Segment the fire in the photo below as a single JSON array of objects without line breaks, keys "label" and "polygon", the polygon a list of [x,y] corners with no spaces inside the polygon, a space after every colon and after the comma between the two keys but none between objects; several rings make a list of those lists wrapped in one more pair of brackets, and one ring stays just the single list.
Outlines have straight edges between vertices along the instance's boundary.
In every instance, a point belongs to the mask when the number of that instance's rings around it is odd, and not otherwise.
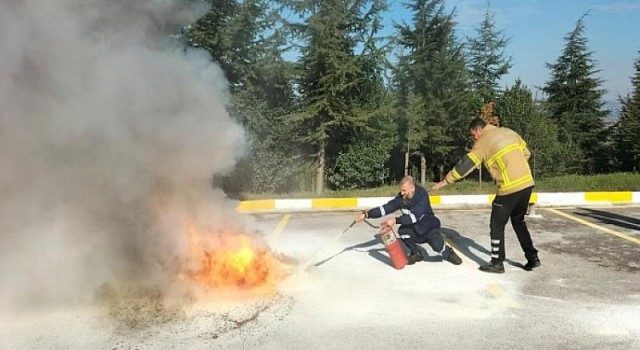
[{"label": "fire", "polygon": [[212,233],[204,234],[192,224],[187,224],[189,237],[190,263],[190,268],[187,275],[196,281],[210,288],[217,288],[236,287],[246,289],[272,287],[285,278],[289,273],[289,267],[266,246],[246,234],[234,232]]}]

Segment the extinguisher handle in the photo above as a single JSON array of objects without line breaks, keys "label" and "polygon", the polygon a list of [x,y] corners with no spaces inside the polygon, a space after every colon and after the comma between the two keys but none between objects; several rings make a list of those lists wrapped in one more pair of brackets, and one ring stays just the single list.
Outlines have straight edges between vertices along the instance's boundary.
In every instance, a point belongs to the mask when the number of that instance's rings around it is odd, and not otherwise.
[{"label": "extinguisher handle", "polygon": [[394,230],[392,226],[390,229],[393,235],[397,238],[399,238],[399,236],[395,230]]},{"label": "extinguisher handle", "polygon": [[381,225],[380,230],[380,234],[385,234],[391,231],[393,235],[394,234],[395,236],[395,233],[393,229],[393,227],[386,225]]}]

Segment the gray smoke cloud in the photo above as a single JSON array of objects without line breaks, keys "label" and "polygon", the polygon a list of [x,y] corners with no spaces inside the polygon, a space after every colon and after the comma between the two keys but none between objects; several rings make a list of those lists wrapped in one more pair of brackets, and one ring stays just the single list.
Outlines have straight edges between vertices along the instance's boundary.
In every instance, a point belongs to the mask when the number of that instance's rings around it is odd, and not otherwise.
[{"label": "gray smoke cloud", "polygon": [[0,305],[82,299],[103,283],[112,281],[161,282],[173,265],[182,259],[188,244],[179,223],[186,216],[212,227],[227,225],[234,218],[233,206],[225,202],[222,192],[210,189],[211,174],[230,170],[243,151],[244,133],[225,111],[226,83],[222,73],[205,52],[186,48],[170,34],[180,27],[192,22],[206,11],[205,5],[193,1],[145,0],[3,0],[0,4],[0,288]]}]

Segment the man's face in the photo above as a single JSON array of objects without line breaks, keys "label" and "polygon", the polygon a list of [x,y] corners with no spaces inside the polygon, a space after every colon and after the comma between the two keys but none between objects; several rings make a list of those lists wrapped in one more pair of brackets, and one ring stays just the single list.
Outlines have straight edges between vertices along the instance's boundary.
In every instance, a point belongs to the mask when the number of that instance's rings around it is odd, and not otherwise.
[{"label": "man's face", "polygon": [[474,141],[478,141],[482,134],[482,130],[481,128],[478,128],[470,130],[470,134]]},{"label": "man's face", "polygon": [[403,198],[406,199],[410,199],[413,197],[415,190],[415,186],[409,183],[403,183],[400,188],[400,192]]}]

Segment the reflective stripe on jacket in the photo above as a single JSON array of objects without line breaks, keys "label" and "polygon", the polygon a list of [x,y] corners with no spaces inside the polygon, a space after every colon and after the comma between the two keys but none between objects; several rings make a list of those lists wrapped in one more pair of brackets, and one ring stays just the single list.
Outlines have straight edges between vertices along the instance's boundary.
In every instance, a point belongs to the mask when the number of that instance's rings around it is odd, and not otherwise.
[{"label": "reflective stripe on jacket", "polygon": [[525,141],[513,130],[503,127],[488,125],[484,127],[482,135],[475,143],[472,150],[462,158],[458,164],[446,175],[445,181],[452,183],[466,176],[483,162],[497,184],[497,195],[504,195],[513,193],[534,185],[534,182],[528,162],[530,154]]}]

